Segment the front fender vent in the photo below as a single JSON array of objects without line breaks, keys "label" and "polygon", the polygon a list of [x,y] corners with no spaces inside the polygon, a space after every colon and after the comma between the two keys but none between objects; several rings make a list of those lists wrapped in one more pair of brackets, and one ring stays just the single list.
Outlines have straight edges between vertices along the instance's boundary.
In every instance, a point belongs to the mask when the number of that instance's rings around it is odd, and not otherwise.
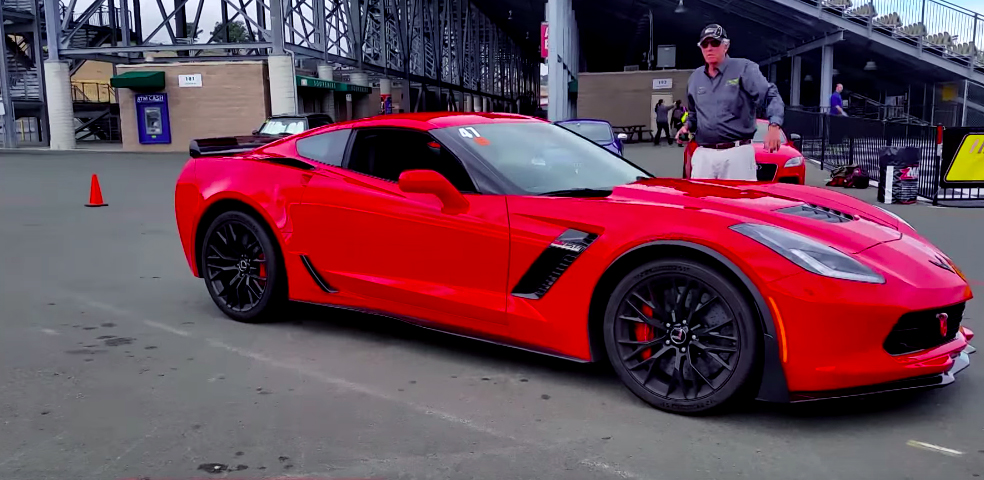
[{"label": "front fender vent", "polygon": [[779,212],[830,223],[843,223],[857,220],[854,216],[837,210],[812,204],[805,204],[803,205],[788,207],[777,210]]},{"label": "front fender vent", "polygon": [[540,255],[517,283],[512,292],[514,296],[531,299],[538,299],[543,297],[560,277],[581,254],[597,239],[597,235],[573,229],[569,229],[555,239]]}]

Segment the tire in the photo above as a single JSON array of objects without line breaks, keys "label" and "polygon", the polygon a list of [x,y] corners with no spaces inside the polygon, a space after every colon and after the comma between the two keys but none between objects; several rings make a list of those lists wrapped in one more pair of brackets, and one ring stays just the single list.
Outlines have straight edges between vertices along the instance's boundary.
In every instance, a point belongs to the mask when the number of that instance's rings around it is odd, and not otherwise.
[{"label": "tire", "polygon": [[[654,407],[669,412],[692,415],[714,413],[747,398],[756,377],[762,340],[756,317],[739,289],[715,269],[690,259],[668,258],[649,262],[633,270],[620,281],[609,300],[604,319],[604,338],[609,360],[623,383],[637,396]],[[675,290],[677,304],[669,293]]]},{"label": "tire", "polygon": [[252,216],[239,211],[230,211],[221,214],[214,219],[206,232],[201,251],[202,275],[211,298],[223,313],[234,320],[246,323],[262,323],[271,321],[279,309],[286,301],[286,273],[283,262],[273,240],[263,225]]}]

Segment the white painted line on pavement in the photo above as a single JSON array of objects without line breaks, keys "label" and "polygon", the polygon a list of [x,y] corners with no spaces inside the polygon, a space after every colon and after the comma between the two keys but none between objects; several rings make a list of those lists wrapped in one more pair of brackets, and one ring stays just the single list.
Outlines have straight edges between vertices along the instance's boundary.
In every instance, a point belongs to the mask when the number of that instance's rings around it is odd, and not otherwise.
[{"label": "white painted line on pavement", "polygon": [[935,452],[940,453],[951,456],[958,456],[963,455],[963,452],[927,443],[914,440],[910,440],[906,443],[909,446]]},{"label": "white painted line on pavement", "polygon": [[[322,382],[345,390],[362,393],[376,398],[402,404],[424,414],[462,425],[471,429],[494,436],[522,442],[514,437],[449,413],[435,410],[419,404],[395,397],[365,385],[354,383],[344,379],[332,377],[316,370],[271,358],[261,354],[233,346],[214,339],[205,339],[210,346],[223,349],[228,351],[272,366],[289,370],[299,374],[314,378]],[[71,294],[74,298],[87,305],[127,318],[138,318],[138,315],[116,306],[93,300],[78,294]],[[144,324],[184,337],[191,337],[190,333],[157,321],[143,320]]]},{"label": "white painted line on pavement", "polygon": [[191,335],[189,332],[175,328],[165,324],[150,320],[144,320],[144,324],[156,328],[178,335],[186,337],[190,337]]},{"label": "white painted line on pavement", "polygon": [[41,331],[42,332],[49,335],[58,335],[60,334],[56,331],[52,329],[46,328],[42,328]]},{"label": "white painted line on pavement", "polygon": [[584,459],[580,463],[583,465],[618,476],[618,477],[629,480],[641,480],[645,478],[637,474],[620,469],[607,463]]}]

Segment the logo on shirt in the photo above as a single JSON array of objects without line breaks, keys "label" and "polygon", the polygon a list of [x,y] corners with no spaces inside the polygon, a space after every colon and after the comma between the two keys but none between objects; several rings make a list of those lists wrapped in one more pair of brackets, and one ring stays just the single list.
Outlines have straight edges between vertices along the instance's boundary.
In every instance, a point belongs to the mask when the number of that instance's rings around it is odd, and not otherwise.
[{"label": "logo on shirt", "polygon": [[737,86],[739,83],[740,82],[740,78],[736,78],[728,80],[727,79],[727,84],[733,86]]}]

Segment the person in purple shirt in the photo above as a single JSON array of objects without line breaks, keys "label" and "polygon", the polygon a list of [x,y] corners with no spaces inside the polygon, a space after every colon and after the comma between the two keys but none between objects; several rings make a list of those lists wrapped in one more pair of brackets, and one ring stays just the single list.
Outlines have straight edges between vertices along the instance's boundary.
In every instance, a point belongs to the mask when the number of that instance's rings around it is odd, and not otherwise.
[{"label": "person in purple shirt", "polygon": [[833,115],[847,116],[847,115],[843,108],[843,101],[841,95],[843,88],[843,84],[837,84],[835,88],[835,92],[831,95],[830,100],[830,114]]}]

